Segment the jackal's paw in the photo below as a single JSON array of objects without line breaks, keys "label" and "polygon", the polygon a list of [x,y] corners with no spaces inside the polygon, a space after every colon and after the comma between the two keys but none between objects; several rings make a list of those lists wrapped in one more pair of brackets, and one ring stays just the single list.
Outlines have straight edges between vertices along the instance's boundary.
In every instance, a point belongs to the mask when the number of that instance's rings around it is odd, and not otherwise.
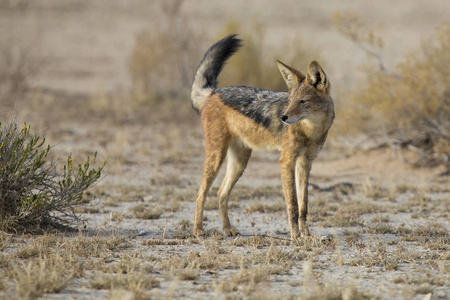
[{"label": "jackal's paw", "polygon": [[223,230],[223,234],[224,236],[233,237],[238,235],[239,233],[235,228],[229,227],[231,228],[224,228]]},{"label": "jackal's paw", "polygon": [[301,237],[307,237],[311,236],[309,229],[306,225],[304,227],[300,229]]},{"label": "jackal's paw", "polygon": [[305,238],[310,236],[310,233],[308,228],[304,223],[303,226],[300,227],[300,229],[292,230],[291,233],[291,239],[294,241],[300,241]]},{"label": "jackal's paw", "polygon": [[205,235],[204,231],[201,229],[194,229],[194,236],[199,237],[204,237]]},{"label": "jackal's paw", "polygon": [[291,234],[291,240],[295,242],[299,242],[302,238],[300,234]]}]

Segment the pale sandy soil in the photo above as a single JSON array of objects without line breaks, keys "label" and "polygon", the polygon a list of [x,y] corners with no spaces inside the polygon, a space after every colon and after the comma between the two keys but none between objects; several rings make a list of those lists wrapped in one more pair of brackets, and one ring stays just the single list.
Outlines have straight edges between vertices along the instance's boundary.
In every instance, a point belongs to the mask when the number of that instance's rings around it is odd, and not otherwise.
[{"label": "pale sandy soil", "polygon": [[[134,292],[111,292],[109,288],[94,289],[92,282],[108,273],[105,267],[117,264],[128,255],[134,256],[133,263],[152,266],[140,272],[157,280],[160,287],[144,288],[145,295],[157,298],[229,299],[238,298],[322,299],[312,297],[325,290],[338,292],[353,287],[361,292],[385,299],[422,299],[429,294],[434,299],[448,299],[450,295],[449,278],[450,182],[448,177],[438,177],[443,168],[418,169],[404,163],[400,154],[387,149],[361,151],[341,147],[333,135],[313,165],[309,221],[313,238],[300,244],[287,242],[289,235],[282,193],[277,153],[255,153],[232,196],[231,220],[243,236],[239,238],[223,238],[215,233],[221,229],[217,208],[206,211],[205,229],[209,232],[207,239],[199,240],[190,235],[195,206],[194,197],[199,184],[204,152],[200,122],[194,112],[184,109],[173,119],[165,112],[162,117],[151,112],[146,116],[123,103],[123,111],[103,114],[95,110],[98,92],[118,93],[131,87],[126,64],[137,32],[160,25],[160,5],[152,1],[118,1],[35,1],[24,9],[0,7],[0,34],[12,33],[22,43],[36,47],[39,56],[48,60],[40,74],[30,80],[33,87],[51,90],[37,97],[1,111],[1,122],[14,113],[45,134],[59,157],[72,153],[79,159],[98,151],[100,161],[108,160],[103,178],[88,197],[92,200],[79,232],[65,235],[66,241],[50,251],[66,251],[64,245],[80,236],[124,237],[129,247],[104,251],[99,257],[75,258],[86,265],[83,275],[70,281],[59,293],[43,294],[42,299],[76,299],[131,298]],[[266,44],[269,49],[273,44],[298,36],[320,49],[334,86],[349,84],[357,78],[356,68],[367,56],[338,34],[331,24],[330,17],[333,12],[353,9],[370,25],[382,23],[381,32],[385,40],[385,58],[388,65],[398,63],[408,50],[426,40],[438,24],[448,19],[450,2],[446,1],[343,1],[322,1],[318,4],[308,1],[210,1],[196,0],[183,3],[182,11],[190,26],[203,34],[205,49],[227,21],[235,18],[246,25],[254,15],[266,24]],[[23,261],[13,255],[37,239],[31,236],[14,236],[1,252],[3,258],[11,257],[11,262]],[[131,209],[139,204],[162,209],[161,217],[149,220],[136,218]],[[14,281],[1,273],[0,298],[15,298]],[[195,278],[185,280],[178,274],[185,268],[197,271]],[[262,269],[267,273],[263,279],[245,279],[245,271],[255,274]],[[216,192],[223,175],[223,169],[213,187]],[[215,258],[217,265],[204,263],[210,257]],[[215,198],[212,192],[210,205],[214,208]],[[37,256],[22,260],[32,262]]]},{"label": "pale sandy soil", "polygon": [[[448,178],[436,176],[441,169],[416,169],[407,167],[387,149],[363,153],[336,154],[340,148],[327,148],[319,157],[312,168],[309,222],[313,238],[299,244],[288,242],[289,232],[282,192],[277,153],[255,153],[232,196],[230,214],[232,222],[240,231],[240,238],[221,238],[220,233],[221,225],[214,193],[210,194],[209,206],[216,207],[206,211],[205,230],[209,233],[207,238],[199,240],[191,236],[194,209],[194,197],[199,183],[203,157],[201,130],[196,122],[183,123],[181,128],[175,124],[159,125],[121,124],[120,131],[130,133],[117,141],[102,141],[94,137],[102,136],[107,140],[115,127],[102,128],[88,121],[82,124],[55,123],[59,132],[49,136],[53,139],[64,139],[64,143],[54,147],[61,156],[73,151],[79,157],[92,154],[92,148],[99,151],[101,159],[108,159],[105,176],[88,197],[93,199],[85,210],[86,221],[80,228],[80,233],[65,234],[65,242],[51,251],[69,251],[64,244],[75,242],[80,236],[123,237],[128,247],[103,252],[99,258],[77,258],[87,265],[82,277],[71,280],[61,292],[43,295],[43,299],[99,299],[113,297],[118,291],[105,288],[95,289],[92,283],[109,274],[107,270],[131,257],[133,264],[152,266],[141,273],[157,279],[160,286],[144,290],[145,295],[160,298],[190,298],[201,299],[220,298],[296,298],[309,299],[325,290],[334,294],[354,288],[359,292],[385,299],[424,299],[426,293],[435,299],[445,299],[450,295],[448,254],[449,206],[450,193]],[[142,204],[162,211],[160,218],[148,220],[136,218],[132,208]],[[23,238],[19,236],[4,250],[3,255],[13,255],[34,241],[33,237]],[[247,273],[269,272],[264,279],[241,279]],[[3,278],[6,288],[2,295],[14,295],[12,282]],[[180,273],[184,270],[196,270],[193,278],[183,280]],[[223,175],[223,169],[213,187],[216,192]],[[212,257],[218,263],[205,263]],[[255,239],[251,236],[267,236]]]}]

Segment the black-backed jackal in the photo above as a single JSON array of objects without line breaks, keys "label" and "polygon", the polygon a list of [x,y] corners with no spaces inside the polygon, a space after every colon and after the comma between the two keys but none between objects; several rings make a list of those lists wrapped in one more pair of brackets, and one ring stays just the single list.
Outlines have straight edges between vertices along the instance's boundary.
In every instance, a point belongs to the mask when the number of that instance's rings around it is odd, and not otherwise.
[{"label": "black-backed jackal", "polygon": [[308,207],[308,181],[312,163],[325,142],[328,131],[334,119],[334,107],[330,92],[330,83],[324,71],[315,60],[310,63],[306,76],[299,71],[276,60],[282,76],[289,88],[289,92],[277,92],[245,86],[234,86],[217,89],[217,78],[227,59],[238,50],[242,41],[231,34],[210,47],[205,54],[194,76],[191,98],[194,109],[200,113],[205,140],[206,153],[200,189],[197,195],[194,234],[203,235],[203,211],[207,193],[217,174],[224,159],[228,156],[226,174],[218,193],[219,208],[223,226],[223,234],[229,236],[237,235],[237,231],[231,226],[227,210],[227,203],[232,188],[243,173],[253,150],[278,150],[282,153],[279,160],[281,167],[281,174],[292,238],[296,239],[301,236],[309,236],[309,231],[306,222]]}]

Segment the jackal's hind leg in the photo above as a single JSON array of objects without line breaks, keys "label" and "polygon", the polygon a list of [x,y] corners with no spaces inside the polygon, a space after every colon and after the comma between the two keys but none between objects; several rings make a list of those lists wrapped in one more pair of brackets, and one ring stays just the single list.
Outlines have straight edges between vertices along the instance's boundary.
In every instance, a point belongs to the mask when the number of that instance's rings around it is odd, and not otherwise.
[{"label": "jackal's hind leg", "polygon": [[221,165],[223,161],[226,156],[227,147],[219,148],[214,151],[207,153],[206,154],[203,170],[202,179],[198,194],[196,200],[196,211],[194,225],[194,235],[199,236],[203,235],[203,216],[204,204],[209,190],[213,182],[216,177]]},{"label": "jackal's hind leg", "polygon": [[227,155],[227,167],[226,174],[218,193],[219,208],[223,226],[223,234],[226,236],[235,236],[238,234],[237,230],[231,227],[231,225],[228,214],[228,202],[229,196],[235,184],[244,172],[251,154],[251,150],[245,146],[239,140],[233,140],[230,144]]}]

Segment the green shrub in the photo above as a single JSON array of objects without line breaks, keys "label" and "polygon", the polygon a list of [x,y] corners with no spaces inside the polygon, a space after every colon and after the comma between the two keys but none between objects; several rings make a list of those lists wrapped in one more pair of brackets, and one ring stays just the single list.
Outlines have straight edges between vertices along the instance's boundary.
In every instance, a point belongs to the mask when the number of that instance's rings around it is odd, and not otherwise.
[{"label": "green shrub", "polygon": [[[80,219],[73,207],[82,204],[82,193],[88,188],[96,183],[100,176],[104,165],[94,169],[89,158],[82,165],[74,166],[71,154],[67,159],[67,163],[63,168],[62,175],[58,172],[54,161],[48,159],[51,151],[51,146],[44,147],[45,139],[35,134],[30,133],[30,126],[25,124],[23,128],[19,129],[16,123],[13,122],[4,127],[0,122],[0,227],[6,230],[17,229],[32,230],[49,225],[57,226],[69,224]],[[95,164],[96,154],[92,163]]]},{"label": "green shrub", "polygon": [[422,150],[415,164],[422,166],[431,166],[443,163],[448,163],[450,159],[450,29],[450,23],[445,23],[438,27],[434,39],[428,41],[419,49],[409,54],[404,61],[395,66],[392,71],[384,65],[381,53],[383,46],[383,41],[374,31],[365,29],[355,14],[347,13],[334,15],[335,26],[342,34],[354,42],[370,56],[377,60],[377,67],[364,66],[363,70],[365,74],[353,92],[347,93],[349,100],[343,111],[338,112],[345,121],[340,123],[341,133],[352,133],[381,134],[389,137],[395,145],[413,147]]}]

